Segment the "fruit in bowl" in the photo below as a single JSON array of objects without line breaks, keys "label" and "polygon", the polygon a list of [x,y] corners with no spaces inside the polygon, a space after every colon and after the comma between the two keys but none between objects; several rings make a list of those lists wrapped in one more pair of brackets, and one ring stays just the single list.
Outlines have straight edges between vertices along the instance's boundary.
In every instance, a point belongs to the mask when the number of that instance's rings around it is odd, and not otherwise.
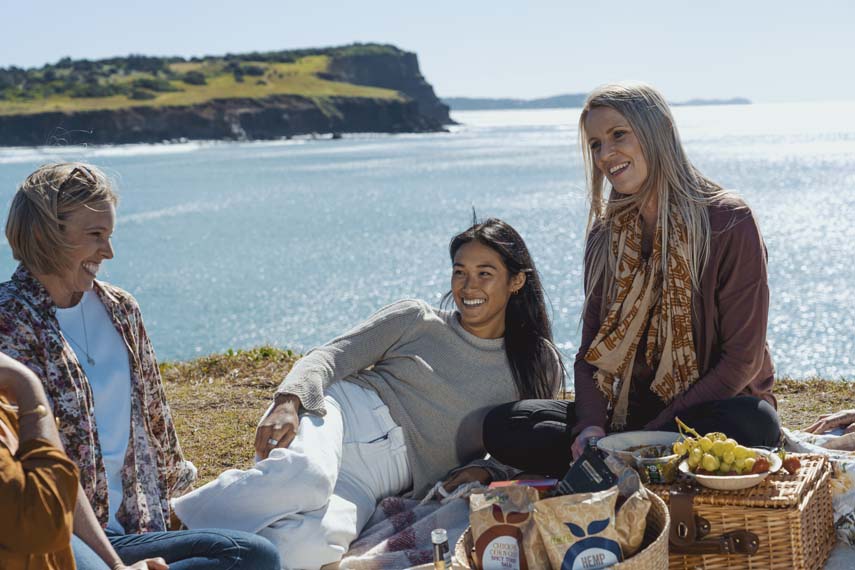
[{"label": "fruit in bowl", "polygon": [[706,487],[719,490],[737,490],[744,489],[758,485],[769,475],[776,472],[780,469],[782,462],[779,456],[773,453],[768,453],[762,450],[752,449],[750,450],[758,455],[751,472],[744,474],[736,474],[732,471],[722,475],[720,471],[710,471],[702,468],[692,471],[687,459],[682,460],[679,465],[679,471]]},{"label": "fruit in bowl", "polygon": [[712,432],[703,436],[676,417],[682,439],[675,442],[672,447],[673,452],[686,458],[679,464],[679,470],[705,486],[716,489],[729,490],[744,489],[758,484],[770,474],[780,469],[782,462],[779,456],[762,450],[749,448],[719,432]]}]

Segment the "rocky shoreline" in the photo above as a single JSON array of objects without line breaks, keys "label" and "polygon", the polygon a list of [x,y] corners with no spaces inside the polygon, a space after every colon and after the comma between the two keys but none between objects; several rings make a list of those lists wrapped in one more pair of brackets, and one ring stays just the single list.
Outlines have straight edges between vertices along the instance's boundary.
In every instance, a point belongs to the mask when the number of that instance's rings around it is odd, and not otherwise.
[{"label": "rocky shoreline", "polygon": [[434,132],[443,130],[442,123],[421,113],[415,101],[360,98],[328,98],[321,102],[300,96],[276,96],[263,99],[219,99],[199,105],[167,107],[130,107],[124,109],[0,116],[0,146],[53,146],[57,145],[154,143],[180,139],[201,140],[267,140],[310,134],[365,132],[393,133]]}]

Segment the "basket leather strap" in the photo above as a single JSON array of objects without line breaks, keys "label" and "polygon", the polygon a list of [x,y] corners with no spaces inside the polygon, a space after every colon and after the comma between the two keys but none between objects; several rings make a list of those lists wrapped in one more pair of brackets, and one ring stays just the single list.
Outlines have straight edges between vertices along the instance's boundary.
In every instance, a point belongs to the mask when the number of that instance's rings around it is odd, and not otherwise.
[{"label": "basket leather strap", "polygon": [[669,534],[670,552],[681,554],[741,554],[750,555],[756,553],[759,547],[759,539],[757,535],[747,530],[737,530],[721,534],[717,537],[705,538],[711,530],[711,525],[707,520],[694,513],[693,500],[697,490],[690,486],[676,484],[670,489],[669,506],[671,521],[671,528]]}]

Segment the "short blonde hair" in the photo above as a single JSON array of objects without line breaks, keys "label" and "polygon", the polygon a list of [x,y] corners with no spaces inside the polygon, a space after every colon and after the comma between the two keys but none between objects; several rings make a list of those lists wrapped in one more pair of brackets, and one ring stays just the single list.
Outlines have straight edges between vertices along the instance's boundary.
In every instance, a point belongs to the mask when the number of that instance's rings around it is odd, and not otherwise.
[{"label": "short blonde hair", "polygon": [[85,163],[71,162],[44,164],[27,177],[19,187],[12,201],[6,224],[6,237],[14,257],[32,271],[43,274],[57,274],[68,268],[68,257],[73,248],[68,242],[64,234],[64,223],[72,212],[82,207],[92,208],[99,204],[117,205],[118,197],[106,175],[97,167]]}]

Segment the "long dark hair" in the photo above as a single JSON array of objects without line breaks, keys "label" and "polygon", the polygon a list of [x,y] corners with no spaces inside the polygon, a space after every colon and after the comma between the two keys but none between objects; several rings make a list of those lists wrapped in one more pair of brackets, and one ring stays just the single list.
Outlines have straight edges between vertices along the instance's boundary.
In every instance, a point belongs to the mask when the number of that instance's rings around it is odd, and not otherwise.
[{"label": "long dark hair", "polygon": [[[476,241],[499,253],[511,277],[521,272],[527,276],[524,284],[517,294],[511,296],[506,307],[504,344],[506,354],[520,399],[543,398],[552,398],[553,376],[556,370],[564,370],[561,356],[553,345],[551,325],[546,309],[541,279],[523,239],[515,229],[501,219],[491,218],[474,225],[451,239],[449,250],[452,263],[459,249],[465,244]],[[452,296],[449,291],[442,300],[444,305]]]}]

